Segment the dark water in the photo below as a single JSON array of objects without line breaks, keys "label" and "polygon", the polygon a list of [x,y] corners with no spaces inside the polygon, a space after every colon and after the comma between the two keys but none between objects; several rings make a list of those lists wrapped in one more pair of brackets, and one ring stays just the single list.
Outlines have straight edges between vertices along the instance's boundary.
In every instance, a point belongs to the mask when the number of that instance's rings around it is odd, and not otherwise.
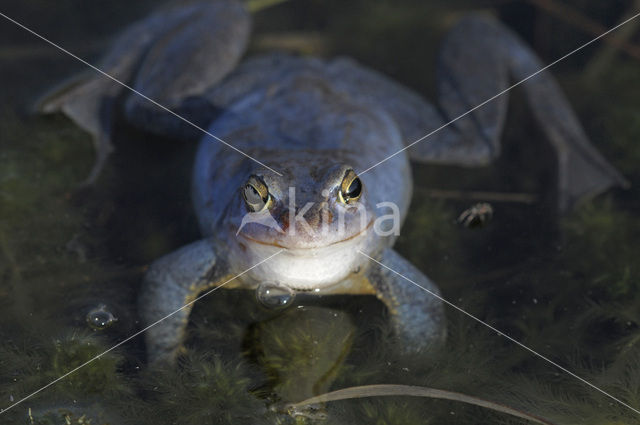
[{"label": "dark water", "polygon": [[[439,284],[445,298],[636,409],[640,409],[640,299],[638,293],[640,274],[640,172],[640,60],[599,42],[552,68],[596,147],[631,181],[630,190],[613,189],[559,218],[551,202],[554,179],[548,173],[549,148],[519,93],[512,95],[502,157],[492,166],[479,169],[415,166],[415,197],[396,249]],[[316,302],[297,300],[297,306],[278,313],[261,309],[248,291],[219,291],[196,305],[191,319],[185,357],[174,369],[150,370],[145,366],[143,338],[136,337],[0,415],[0,423],[183,424],[339,423],[344,424],[452,424],[526,423],[510,416],[459,402],[400,396],[339,401],[326,404],[327,420],[293,417],[267,409],[274,402],[294,402],[314,393],[365,384],[399,384],[425,386],[480,397],[562,424],[640,424],[640,415],[455,310],[447,309],[449,335],[445,348],[415,355],[398,354],[381,304],[372,297],[347,297]],[[86,67],[5,20],[0,18],[0,372],[0,408],[6,408],[136,332],[141,327],[134,303],[144,268],[161,255],[198,238],[188,187],[194,145],[149,137],[124,126],[118,130],[115,153],[95,187],[77,190],[94,161],[90,138],[63,116],[39,117],[27,113],[31,104],[47,88]],[[548,63],[594,37],[570,14],[551,15],[527,1],[319,1],[292,0],[257,14],[250,53],[287,46],[306,54],[350,55],[433,99],[436,47],[448,27],[466,11],[484,9],[498,15]],[[114,33],[154,8],[154,2],[37,1],[0,3],[1,11],[91,62],[97,59]],[[631,1],[574,0],[562,3],[601,26],[610,28],[633,9]],[[485,226],[474,230],[456,224],[458,214],[478,201],[492,203],[494,218]],[[640,44],[639,35],[629,37],[628,45]]]}]

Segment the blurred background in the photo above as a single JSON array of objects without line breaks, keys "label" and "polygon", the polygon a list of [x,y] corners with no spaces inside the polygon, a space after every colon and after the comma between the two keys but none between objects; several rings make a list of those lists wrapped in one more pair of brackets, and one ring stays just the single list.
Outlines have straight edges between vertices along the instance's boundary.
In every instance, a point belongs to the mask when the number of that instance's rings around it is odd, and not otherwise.
[{"label": "blurred background", "polygon": [[[396,249],[440,285],[444,297],[636,408],[640,408],[640,144],[640,18],[551,68],[597,149],[632,182],[629,190],[612,190],[558,218],[549,194],[556,181],[543,170],[548,147],[520,92],[512,93],[502,155],[496,163],[480,169],[414,166],[414,199]],[[197,305],[191,318],[186,356],[174,370],[147,370],[142,339],[134,339],[1,416],[0,423],[75,424],[187,424],[288,423],[465,424],[526,423],[492,411],[453,402],[405,397],[374,398],[330,403],[325,407],[329,419],[293,418],[266,408],[273,402],[290,402],[302,394],[373,383],[421,385],[469,394],[520,409],[559,424],[607,424],[640,423],[638,415],[454,310],[448,309],[449,338],[445,347],[416,355],[399,355],[392,341],[382,305],[372,297],[342,297],[279,312],[264,311],[246,291],[219,291]],[[189,195],[190,169],[196,145],[146,135],[124,124],[116,132],[115,151],[95,186],[79,188],[95,161],[90,137],[62,115],[41,117],[31,113],[34,101],[52,86],[87,67],[6,20],[0,21],[0,410],[98,354],[140,328],[135,303],[139,283],[146,267],[157,257],[199,237]],[[639,11],[638,0],[430,0],[287,0],[254,13],[254,31],[248,54],[276,49],[327,57],[345,54],[392,77],[430,99],[435,99],[435,59],[444,33],[465,13],[478,10],[493,14],[524,39],[547,64]],[[32,0],[20,2],[0,1],[0,11],[95,65],[116,33],[160,5],[154,1],[129,1]],[[494,218],[476,229],[455,222],[464,210],[481,201],[490,203]]]}]

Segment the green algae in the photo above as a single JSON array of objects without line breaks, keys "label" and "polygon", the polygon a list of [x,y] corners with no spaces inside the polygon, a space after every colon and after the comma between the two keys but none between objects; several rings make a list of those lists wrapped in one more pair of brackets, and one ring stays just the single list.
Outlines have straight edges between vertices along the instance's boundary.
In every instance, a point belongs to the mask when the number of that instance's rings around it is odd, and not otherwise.
[{"label": "green algae", "polygon": [[145,396],[144,400],[132,400],[129,405],[130,411],[129,418],[138,423],[188,423],[235,424],[264,424],[273,423],[273,414],[267,411],[264,403],[250,391],[257,382],[250,374],[251,368],[241,360],[224,360],[217,356],[209,354],[190,354],[184,357],[175,368],[151,370],[145,372],[143,378]]}]

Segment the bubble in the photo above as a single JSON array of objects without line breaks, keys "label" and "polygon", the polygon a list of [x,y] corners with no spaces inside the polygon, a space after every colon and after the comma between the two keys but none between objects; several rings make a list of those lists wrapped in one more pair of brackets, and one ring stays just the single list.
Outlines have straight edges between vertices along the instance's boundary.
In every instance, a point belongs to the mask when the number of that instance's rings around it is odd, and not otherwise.
[{"label": "bubble", "polygon": [[256,290],[256,298],[262,305],[270,309],[282,309],[292,304],[295,297],[295,292],[291,289],[285,286],[277,284],[273,282],[264,282],[260,284]]},{"label": "bubble", "polygon": [[87,324],[94,330],[102,330],[106,329],[112,325],[117,321],[117,318],[107,309],[106,305],[102,304],[87,313],[86,320]]}]

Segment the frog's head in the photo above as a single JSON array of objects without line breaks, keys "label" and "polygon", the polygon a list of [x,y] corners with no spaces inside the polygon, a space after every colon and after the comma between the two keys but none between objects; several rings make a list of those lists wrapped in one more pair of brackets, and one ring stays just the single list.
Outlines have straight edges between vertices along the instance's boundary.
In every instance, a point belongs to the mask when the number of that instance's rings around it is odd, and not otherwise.
[{"label": "frog's head", "polygon": [[317,153],[302,154],[296,151],[295,158],[280,157],[272,163],[282,176],[256,167],[248,172],[228,210],[228,222],[236,237],[234,245],[238,248],[232,257],[239,261],[239,266],[249,267],[279,250],[283,250],[280,254],[250,272],[250,276],[255,280],[271,281],[300,290],[318,289],[339,282],[351,272],[359,268],[364,258],[357,250],[369,252],[374,243],[373,226],[375,215],[367,197],[367,189],[350,164],[340,163]]}]

